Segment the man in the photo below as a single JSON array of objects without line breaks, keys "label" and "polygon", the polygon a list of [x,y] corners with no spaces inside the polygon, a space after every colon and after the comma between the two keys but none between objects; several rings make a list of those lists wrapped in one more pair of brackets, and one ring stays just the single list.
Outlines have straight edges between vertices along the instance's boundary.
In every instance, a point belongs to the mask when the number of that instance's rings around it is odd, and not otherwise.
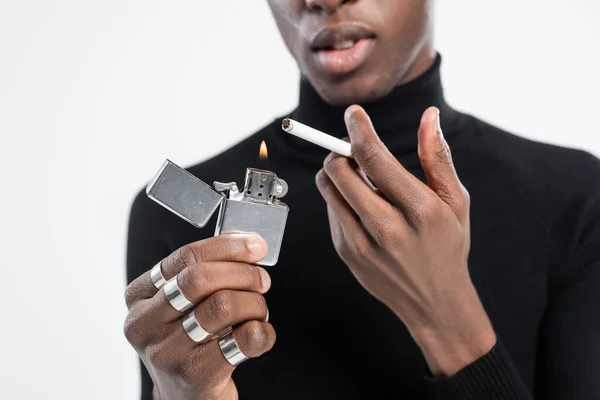
[{"label": "man", "polygon": [[129,240],[126,335],[143,361],[143,398],[168,399],[318,399],[525,399],[529,398],[588,399],[600,397],[600,322],[595,315],[600,303],[600,161],[586,153],[525,140],[453,110],[444,100],[439,71],[441,61],[433,47],[433,0],[273,0],[269,2],[285,43],[303,72],[299,103],[291,117],[326,132],[351,139],[353,160],[325,152],[281,132],[279,119],[219,156],[188,169],[206,182],[230,179],[254,164],[261,139],[269,143],[271,169],[291,184],[285,201],[291,208],[278,266],[267,270],[253,265],[266,255],[265,241],[253,234],[232,234],[209,239],[211,227],[198,231],[139,194],[131,212]]}]

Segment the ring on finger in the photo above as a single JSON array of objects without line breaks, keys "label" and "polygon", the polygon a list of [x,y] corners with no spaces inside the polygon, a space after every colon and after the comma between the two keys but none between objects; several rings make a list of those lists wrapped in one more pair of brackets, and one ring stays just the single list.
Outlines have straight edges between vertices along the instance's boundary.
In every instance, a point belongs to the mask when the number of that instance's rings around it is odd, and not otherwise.
[{"label": "ring on finger", "polygon": [[249,359],[241,350],[235,340],[233,334],[233,330],[223,336],[219,340],[219,346],[223,355],[230,364],[234,366],[237,366]]},{"label": "ring on finger", "polygon": [[169,302],[177,311],[181,312],[185,312],[190,310],[195,305],[185,297],[180,288],[178,284],[177,275],[166,282],[163,288],[165,294]]},{"label": "ring on finger", "polygon": [[191,311],[182,321],[183,327],[189,337],[195,342],[201,344],[211,339],[214,335],[208,332],[201,326],[196,317],[194,311]]},{"label": "ring on finger", "polygon": [[156,264],[151,270],[150,276],[153,284],[159,290],[165,285],[166,281],[162,273],[162,260]]}]

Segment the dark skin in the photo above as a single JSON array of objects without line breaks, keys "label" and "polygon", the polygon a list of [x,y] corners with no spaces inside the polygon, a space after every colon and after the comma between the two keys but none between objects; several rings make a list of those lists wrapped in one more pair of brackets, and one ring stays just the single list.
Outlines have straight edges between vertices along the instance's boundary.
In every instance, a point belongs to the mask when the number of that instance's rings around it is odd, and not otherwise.
[{"label": "dark skin", "polygon": [[[267,253],[267,246],[263,239],[254,234],[230,234],[199,241],[182,247],[163,260],[161,270],[166,280],[176,276],[181,291],[187,299],[197,305],[192,311],[204,329],[217,335],[227,332],[235,325],[234,337],[240,349],[247,357],[257,357],[271,349],[275,341],[275,331],[268,321],[268,311],[263,294],[269,290],[271,283],[270,277],[264,269],[253,264],[263,259]],[[126,289],[125,298],[129,310],[124,329],[126,338],[138,353],[154,382],[154,398],[171,400],[204,399],[238,399],[237,389],[231,377],[234,367],[225,360],[214,338],[202,344],[196,343],[186,335],[181,322],[183,314],[174,309],[168,301],[163,290],[155,289],[148,271],[130,284]]]},{"label": "dark skin", "polygon": [[345,119],[352,143],[353,160],[332,153],[326,159],[316,178],[318,188],[327,203],[332,237],[337,252],[357,279],[368,292],[385,304],[402,320],[421,349],[432,373],[437,376],[451,376],[489,351],[496,343],[496,336],[469,276],[467,262],[470,245],[469,195],[456,174],[449,149],[439,125],[439,111],[433,106],[424,113],[419,131],[419,156],[428,184],[423,183],[402,167],[379,139],[365,111],[360,106],[351,106],[346,112]]},{"label": "dark skin", "polygon": [[[363,103],[381,98],[390,92],[395,86],[408,82],[425,72],[433,63],[435,56],[433,41],[433,14],[434,0],[355,0],[349,1],[319,0],[268,0],[272,12],[285,44],[300,68],[323,99],[332,104],[350,105],[354,103]],[[375,34],[375,47],[367,62],[350,74],[340,75],[327,74],[320,70],[311,51],[310,40],[324,27],[351,23],[356,23],[366,27]]]},{"label": "dark skin", "polygon": [[[366,290],[385,304],[403,321],[422,350],[432,372],[440,376],[450,376],[489,351],[495,343],[496,337],[468,274],[467,260],[470,243],[468,194],[455,173],[449,149],[441,133],[437,108],[425,111],[419,132],[419,156],[427,178],[427,186],[406,171],[379,140],[364,110],[357,106],[350,106],[345,117],[355,160],[330,154],[316,177],[317,184],[328,206],[332,238],[340,256]],[[396,86],[408,82],[426,71],[435,59],[432,26],[434,0],[357,0],[353,1],[327,0],[269,0],[271,8],[285,43],[301,69],[322,98],[333,104],[364,103],[384,96]],[[361,24],[374,33],[374,48],[367,61],[348,74],[322,74],[309,42],[319,28],[342,24]],[[379,189],[374,192],[369,180]]]},{"label": "dark skin", "polygon": [[[352,145],[353,159],[330,154],[316,177],[317,185],[327,203],[332,239],[338,254],[366,290],[390,308],[407,327],[421,349],[432,372],[437,376],[451,376],[489,351],[496,342],[495,334],[469,277],[467,261],[470,245],[469,196],[454,170],[450,150],[443,136],[437,108],[425,109],[419,132],[419,156],[428,181],[425,185],[404,169],[379,139],[364,110],[353,103],[364,103],[383,97],[395,87],[423,74],[435,60],[432,34],[434,0],[268,0],[286,45],[301,69],[323,99],[332,104],[349,105],[344,118]],[[182,247],[162,261],[162,272],[167,280],[176,276],[182,292],[195,306],[192,311],[204,329],[217,335],[231,330],[242,352],[251,358],[258,357],[272,348],[275,342],[275,330],[268,320],[268,310],[263,295],[269,290],[271,282],[267,271],[253,265],[267,255],[266,243],[260,237],[250,234],[234,234],[207,239]],[[225,360],[214,338],[199,344],[188,338],[180,322],[183,316],[170,305],[163,291],[154,288],[148,272],[131,283],[125,292],[129,312],[125,324],[126,337],[139,354],[153,379],[155,399],[238,399],[238,393],[232,378],[234,367]],[[344,25],[359,26],[370,34],[372,46],[368,57],[349,71],[338,73],[323,68],[310,43],[323,28],[338,28]]]}]

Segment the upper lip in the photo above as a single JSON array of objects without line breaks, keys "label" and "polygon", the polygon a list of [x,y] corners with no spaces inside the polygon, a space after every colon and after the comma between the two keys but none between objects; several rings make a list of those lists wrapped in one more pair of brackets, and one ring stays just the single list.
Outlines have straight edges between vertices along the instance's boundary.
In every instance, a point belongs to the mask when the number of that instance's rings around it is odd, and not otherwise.
[{"label": "upper lip", "polygon": [[375,37],[374,32],[359,24],[351,23],[347,23],[334,26],[325,27],[318,32],[311,41],[311,50],[316,51],[331,48],[344,42],[349,40],[356,41],[363,39],[371,38]]}]

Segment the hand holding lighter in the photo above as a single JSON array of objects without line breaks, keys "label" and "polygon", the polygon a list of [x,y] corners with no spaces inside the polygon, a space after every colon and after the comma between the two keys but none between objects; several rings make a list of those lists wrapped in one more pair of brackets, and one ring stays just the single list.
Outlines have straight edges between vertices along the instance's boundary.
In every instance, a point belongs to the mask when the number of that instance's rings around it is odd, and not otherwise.
[{"label": "hand holding lighter", "polygon": [[268,244],[268,255],[257,264],[263,266],[274,266],[278,259],[289,209],[290,208],[279,200],[287,194],[288,185],[273,172],[259,169],[247,168],[243,190],[241,192],[235,182],[226,183],[214,182],[214,189],[204,182],[167,159],[146,189],[148,197],[191,224],[199,228],[204,227],[219,207],[215,236],[235,232],[250,232],[259,234]]}]

